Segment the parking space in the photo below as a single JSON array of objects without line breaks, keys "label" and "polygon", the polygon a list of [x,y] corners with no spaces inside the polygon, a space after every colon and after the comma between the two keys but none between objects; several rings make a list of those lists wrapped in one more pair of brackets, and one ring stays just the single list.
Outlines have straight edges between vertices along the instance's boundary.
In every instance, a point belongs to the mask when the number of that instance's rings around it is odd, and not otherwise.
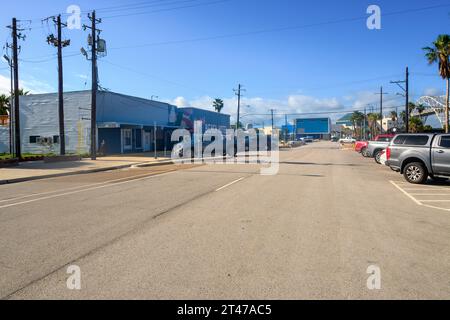
[{"label": "parking space", "polygon": [[412,184],[402,181],[390,181],[397,189],[403,193],[414,202],[418,205],[446,211],[450,211],[450,185],[432,185],[428,184],[424,185],[416,185]]}]

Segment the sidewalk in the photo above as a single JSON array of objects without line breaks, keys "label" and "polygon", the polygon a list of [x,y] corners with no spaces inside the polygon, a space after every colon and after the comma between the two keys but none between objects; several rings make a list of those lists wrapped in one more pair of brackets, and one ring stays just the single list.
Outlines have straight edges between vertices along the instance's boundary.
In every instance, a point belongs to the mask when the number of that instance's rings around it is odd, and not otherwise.
[{"label": "sidewalk", "polygon": [[55,177],[79,174],[98,172],[128,168],[134,166],[142,167],[158,165],[171,164],[172,162],[170,158],[161,158],[155,159],[153,154],[141,154],[137,155],[129,155],[105,157],[99,158],[96,162],[86,158],[81,161],[75,161],[51,163],[44,163],[43,161],[33,162],[25,162],[16,167],[6,168],[0,168],[0,185]]}]

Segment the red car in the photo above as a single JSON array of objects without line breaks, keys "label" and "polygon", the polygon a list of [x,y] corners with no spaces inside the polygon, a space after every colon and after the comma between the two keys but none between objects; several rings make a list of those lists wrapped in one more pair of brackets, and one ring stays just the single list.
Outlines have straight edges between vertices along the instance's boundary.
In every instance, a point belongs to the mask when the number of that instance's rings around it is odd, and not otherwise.
[{"label": "red car", "polygon": [[[368,141],[357,141],[355,144],[355,151],[360,153],[367,158],[366,149],[367,151]],[[375,137],[374,141],[391,141],[392,139],[395,135],[393,134],[383,134]]]}]

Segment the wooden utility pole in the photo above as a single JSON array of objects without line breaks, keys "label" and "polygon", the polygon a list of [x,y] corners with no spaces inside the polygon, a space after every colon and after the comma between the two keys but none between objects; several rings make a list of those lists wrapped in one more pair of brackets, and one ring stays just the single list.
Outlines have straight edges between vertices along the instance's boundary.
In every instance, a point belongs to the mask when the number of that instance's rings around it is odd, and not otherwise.
[{"label": "wooden utility pole", "polygon": [[58,105],[59,127],[59,132],[60,154],[64,156],[66,152],[65,141],[65,132],[64,115],[63,78],[62,48],[70,45],[70,40],[62,40],[62,26],[66,27],[68,25],[61,23],[61,14],[56,17],[52,17],[54,22],[57,27],[57,38],[52,34],[47,37],[48,44],[53,45],[57,47],[58,65]]},{"label": "wooden utility pole", "polygon": [[[98,33],[101,31],[97,29],[97,23],[101,23],[101,19],[97,19],[95,9],[91,14],[87,15],[91,21],[91,26],[83,26],[84,29],[91,29],[90,43],[91,47],[91,64],[92,72],[91,70],[92,77],[91,100],[91,159],[96,161],[97,155],[97,122],[96,118],[97,104],[98,78],[97,58],[98,48],[97,49],[98,41]],[[83,54],[87,56],[87,53],[82,49]]]},{"label": "wooden utility pole", "polygon": [[240,108],[242,93],[242,91],[246,91],[242,88],[244,87],[240,84],[239,84],[237,89],[234,90],[236,95],[238,96],[238,102],[237,117],[236,130],[238,130],[240,125]]},{"label": "wooden utility pole", "polygon": [[406,71],[405,86],[406,86],[405,91],[405,96],[406,100],[405,104],[406,124],[406,133],[409,133],[409,117],[410,119],[409,110],[409,69],[410,68],[406,67]]},{"label": "wooden utility pole", "polygon": [[14,86],[14,112],[15,124],[14,128],[15,144],[15,154],[17,158],[21,159],[21,148],[20,125],[20,104],[19,87],[18,49],[18,39],[22,36],[18,34],[17,23],[17,19],[13,17],[12,24],[12,35],[13,45],[12,50],[13,54]]},{"label": "wooden utility pole", "polygon": [[[409,120],[410,116],[409,107],[409,69],[410,68],[406,67],[406,75],[405,80],[401,81],[391,81],[391,83],[396,84],[404,91],[405,95],[404,94],[405,100],[405,132],[409,134]],[[405,84],[405,87],[403,87],[403,84]]]},{"label": "wooden utility pole", "polygon": [[383,112],[383,96],[389,93],[383,92],[383,88],[381,85],[380,90],[380,92],[375,94],[379,94],[380,96],[380,110],[381,122],[381,126],[380,133],[383,134],[383,117],[384,119]]}]

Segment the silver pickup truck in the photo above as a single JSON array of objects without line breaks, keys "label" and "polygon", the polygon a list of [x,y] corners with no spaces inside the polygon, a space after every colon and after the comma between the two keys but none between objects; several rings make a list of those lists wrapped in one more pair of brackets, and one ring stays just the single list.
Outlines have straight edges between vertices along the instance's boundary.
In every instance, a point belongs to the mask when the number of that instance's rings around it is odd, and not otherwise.
[{"label": "silver pickup truck", "polygon": [[381,163],[380,159],[383,151],[388,147],[392,139],[391,137],[385,137],[381,138],[376,141],[371,141],[369,142],[366,150],[365,151],[366,155],[371,158],[374,158],[377,163],[379,164]]},{"label": "silver pickup truck", "polygon": [[387,160],[386,165],[399,172],[404,175],[405,179],[409,182],[415,184],[420,184],[425,183],[428,177],[434,180],[447,180],[450,176],[450,134],[398,134],[392,141],[386,151]]}]

